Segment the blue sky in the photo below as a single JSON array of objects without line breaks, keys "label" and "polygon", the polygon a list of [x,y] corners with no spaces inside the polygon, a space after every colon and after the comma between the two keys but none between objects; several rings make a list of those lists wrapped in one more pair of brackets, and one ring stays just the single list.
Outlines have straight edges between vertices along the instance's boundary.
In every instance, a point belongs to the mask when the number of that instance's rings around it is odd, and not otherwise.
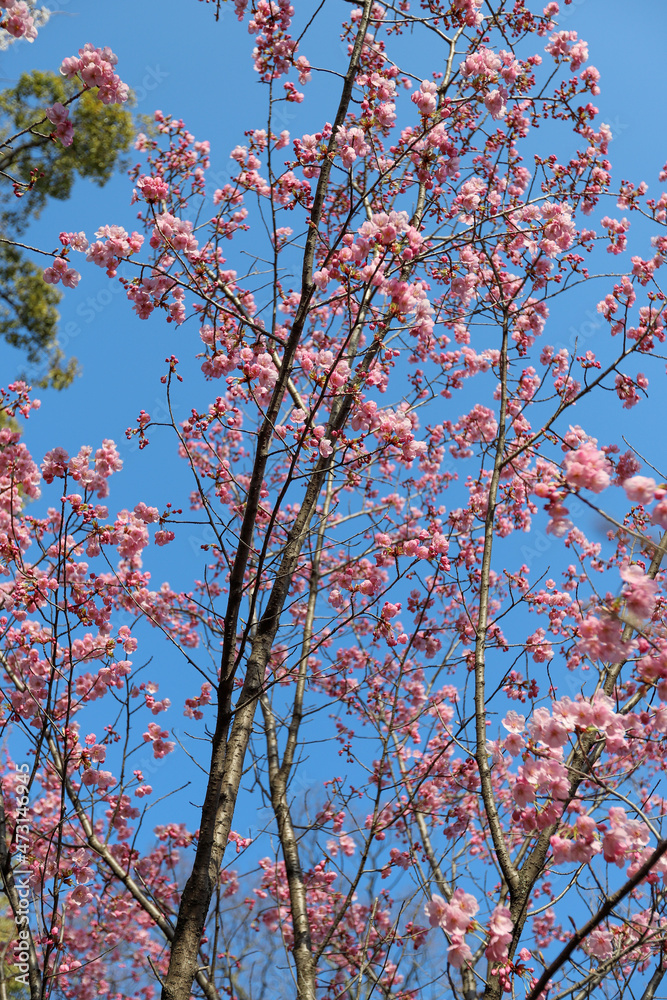
[{"label": "blue sky", "polygon": [[[244,128],[262,126],[263,105],[258,102],[255,120],[249,112],[259,86],[249,58],[254,40],[236,20],[230,3],[222,5],[220,22],[213,21],[214,5],[190,0],[168,0],[108,5],[89,0],[60,0],[34,45],[19,43],[0,55],[0,82],[10,86],[22,71],[36,68],[57,70],[63,56],[74,53],[85,41],[110,45],[119,57],[118,72],[137,94],[137,113],[150,115],[156,107],[183,120],[197,138],[211,140],[212,178],[229,170],[228,151],[243,140]],[[124,443],[124,431],[142,408],[157,413],[162,401],[158,380],[166,356],[175,352],[185,362],[195,330],[192,324],[178,330],[159,319],[139,321],[122,299],[118,285],[93,266],[83,266],[80,287],[67,293],[61,307],[63,346],[80,360],[84,375],[67,393],[40,392],[44,409],[32,418],[27,437],[39,451],[60,443],[72,449],[109,435],[124,446],[128,471],[116,480],[115,491],[131,479],[134,496],[138,477],[152,465],[147,451],[137,465],[135,452]],[[590,60],[602,73],[601,118],[611,124],[615,138],[610,149],[614,176],[657,184],[657,172],[667,158],[665,101],[660,98],[659,68],[664,58],[664,41],[667,31],[667,7],[653,0],[637,0],[631,18],[623,0],[577,0],[563,11],[562,27],[574,28],[589,42]],[[129,180],[118,175],[102,190],[87,182],[78,181],[70,202],[51,204],[30,236],[38,246],[55,246],[60,229],[93,231],[98,225],[113,222],[133,227]],[[321,31],[302,46],[312,63],[323,65],[342,58],[334,24],[339,0],[328,0],[332,31]],[[568,302],[567,328],[580,329],[598,299],[586,289]],[[0,365],[9,378],[21,360],[2,344]],[[416,54],[411,69],[417,75],[431,65]],[[316,77],[313,83],[326,102],[328,89]],[[297,19],[314,8],[314,4],[297,5]],[[323,105],[317,101],[314,113],[319,114]],[[147,480],[156,484],[152,469]]]},{"label": "blue sky", "polygon": [[[223,182],[230,165],[228,151],[243,140],[244,128],[263,126],[263,101],[252,104],[260,86],[249,57],[255,40],[235,18],[231,4],[222,4],[220,22],[213,20],[214,5],[190,0],[158,0],[110,5],[90,0],[60,0],[34,45],[19,42],[0,55],[0,83],[11,86],[21,72],[35,68],[57,70],[62,59],[87,42],[110,46],[118,56],[118,73],[136,91],[137,113],[149,115],[157,108],[183,120],[197,138],[211,140],[211,189]],[[39,391],[43,409],[34,413],[25,429],[25,439],[38,461],[46,450],[58,444],[75,453],[83,443],[97,446],[105,436],[116,440],[126,467],[112,481],[111,508],[133,506],[140,498],[161,508],[169,501],[184,501],[172,476],[173,441],[153,432],[151,447],[140,453],[123,435],[143,408],[156,419],[165,418],[164,395],[159,381],[167,355],[179,355],[186,378],[201,384],[193,345],[198,339],[193,322],[179,328],[165,324],[160,315],[141,322],[128,306],[117,282],[81,259],[82,280],[76,290],[67,290],[61,307],[63,348],[78,357],[84,374],[65,392]],[[562,27],[575,30],[589,42],[590,62],[601,71],[600,119],[610,123],[614,137],[611,154],[615,179],[646,180],[655,191],[658,171],[667,158],[665,102],[659,99],[659,73],[667,30],[667,7],[652,0],[636,0],[631,19],[624,0],[577,0],[563,11]],[[93,231],[101,224],[118,223],[131,230],[135,219],[129,179],[119,174],[103,190],[81,179],[68,203],[51,203],[29,236],[35,245],[55,247],[60,229]],[[150,554],[155,580],[167,577],[173,586],[188,587],[195,573],[192,562],[206,536],[193,526],[177,560],[175,546]],[[336,31],[339,0],[327,0],[322,25],[301,47],[314,65],[342,64],[343,55]],[[549,342],[588,332],[598,296],[586,285],[567,300],[566,311],[552,319],[563,330]],[[299,124],[300,132],[315,128],[320,115],[332,119],[335,109],[327,78],[315,76]],[[20,355],[0,344],[0,365],[5,385],[21,363]],[[414,50],[410,70],[418,77],[432,68],[423,52]],[[646,418],[646,410],[617,415],[629,433]],[[665,453],[661,440],[648,440],[647,449],[659,463]],[[303,21],[316,5],[297,3],[297,21]],[[542,129],[536,143],[545,150]],[[309,100],[314,87],[318,101]]]},{"label": "blue sky", "polygon": [[[53,16],[32,47],[21,42],[0,55],[1,84],[9,87],[23,70],[53,69],[86,42],[110,46],[119,57],[118,72],[137,94],[137,112],[148,115],[156,108],[183,119],[197,138],[211,140],[211,177],[223,176],[230,166],[228,154],[249,127],[263,127],[263,103],[252,118],[253,96],[259,86],[249,58],[254,40],[236,20],[230,5],[223,5],[221,22],[214,22],[213,6],[192,0],[151,0],[105,4],[95,0],[71,0],[52,6]],[[140,499],[162,508],[167,501],[182,502],[187,485],[173,482],[173,441],[153,433],[151,447],[141,452],[125,440],[124,431],[144,408],[156,419],[164,416],[164,394],[159,381],[167,355],[179,355],[189,384],[202,384],[194,356],[197,333],[194,322],[179,328],[166,325],[160,316],[142,322],[133,313],[115,281],[109,280],[100,269],[82,264],[82,280],[77,290],[67,290],[61,308],[63,346],[80,360],[84,375],[64,393],[39,392],[43,408],[32,416],[25,429],[25,440],[38,461],[47,449],[60,445],[75,453],[83,443],[96,447],[107,436],[117,441],[126,468],[111,480],[110,509],[132,506]],[[657,174],[667,158],[667,111],[661,92],[667,24],[667,6],[655,0],[635,0],[630,18],[626,0],[584,0],[567,7],[560,26],[575,30],[589,42],[590,60],[601,72],[600,118],[610,124],[615,137],[610,152],[616,184],[624,177],[648,182],[652,191],[658,189]],[[38,245],[55,248],[59,230],[85,230],[89,238],[98,225],[116,222],[131,230],[135,211],[129,203],[132,186],[125,176],[117,176],[102,190],[84,181],[77,182],[71,201],[50,205],[29,238]],[[156,583],[166,577],[174,587],[187,587],[201,570],[200,544],[208,540],[202,530],[192,527],[177,549],[151,550],[150,561]],[[622,430],[646,443],[646,450],[658,464],[666,458],[661,423],[647,421],[647,409],[629,414],[617,407],[614,425],[591,409],[581,413],[606,428],[610,440]],[[546,339],[553,343],[570,338],[573,330],[585,338],[584,325],[593,322],[598,293],[584,286],[553,319],[563,331]],[[315,66],[342,58],[333,26],[331,32],[320,28],[303,50]],[[337,99],[322,80],[313,82],[318,94],[313,113],[332,120]],[[0,344],[0,383],[10,382],[22,358]],[[162,671],[178,668],[178,656],[156,642],[153,649]],[[432,68],[415,50],[411,69],[417,75]],[[298,130],[311,132],[317,123],[307,108]],[[324,11],[333,25],[341,2],[328,0]],[[297,3],[298,17],[315,8],[313,3]],[[175,698],[176,709],[168,723],[182,726]],[[635,251],[649,256],[646,243]],[[182,420],[188,415],[184,408],[175,415]],[[185,693],[196,694],[197,682]]]}]

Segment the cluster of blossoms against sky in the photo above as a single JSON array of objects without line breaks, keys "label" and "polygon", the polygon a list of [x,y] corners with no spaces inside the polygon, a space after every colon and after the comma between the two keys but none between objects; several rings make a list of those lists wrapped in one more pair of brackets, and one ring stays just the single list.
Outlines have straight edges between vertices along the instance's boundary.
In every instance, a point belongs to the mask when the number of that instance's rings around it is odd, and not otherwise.
[{"label": "cluster of blossoms against sky", "polygon": [[[180,962],[209,996],[223,957],[238,950],[240,983],[246,980],[244,931],[284,943],[283,961],[332,1000],[358,980],[399,1000],[413,1000],[425,989],[414,953],[432,947],[461,995],[538,997],[569,934],[567,916],[594,921],[570,965],[558,965],[559,989],[602,988],[602,977],[641,977],[661,960],[667,917],[667,854],[660,854],[667,716],[667,634],[660,533],[667,530],[667,487],[637,451],[612,439],[618,418],[651,404],[649,391],[664,378],[664,295],[658,283],[667,253],[667,194],[627,180],[612,186],[609,127],[599,120],[600,79],[576,30],[558,26],[559,6],[501,8],[492,23],[481,0],[345,7],[341,50],[354,64],[314,133],[299,126],[322,59],[288,0],[234,0],[235,13],[252,38],[252,63],[271,99],[249,109],[244,141],[230,140],[229,174],[211,176],[210,145],[162,110],[137,138],[127,197],[136,230],[123,213],[84,232],[63,228],[42,277],[75,297],[89,264],[120,284],[136,319],[163,318],[194,367],[168,352],[157,388],[166,405],[142,409],[126,436],[139,457],[166,431],[174,444],[165,482],[116,511],[109,480],[123,469],[123,445],[108,438],[72,453],[56,444],[38,461],[13,425],[0,428],[0,580],[3,686],[0,720],[38,735],[41,757],[33,779],[40,790],[29,863],[46,922],[33,933],[44,971],[77,1000],[112,992],[113,966],[131,945],[131,996],[155,996],[151,967],[171,978]],[[62,62],[61,73],[107,104],[128,100],[112,51],[87,44]],[[174,917],[182,901],[180,864],[222,871],[192,926],[200,951],[183,959]],[[184,745],[190,760],[218,762],[194,777],[201,811],[149,829],[148,807],[173,791]],[[562,346],[554,317],[571,286],[592,289],[600,330],[594,341]],[[190,587],[153,581],[150,561],[163,546],[198,557]],[[326,776],[296,800],[289,790],[311,750],[318,771],[321,740],[327,751]],[[64,148],[77,141],[67,107],[56,103],[39,121]],[[3,3],[5,30],[32,42],[37,28],[31,7]],[[27,417],[38,405],[24,381],[1,392],[2,411]],[[402,38],[409,28],[443,49],[430,76]],[[237,940],[215,945],[225,905],[248,916]],[[650,230],[642,256],[629,249],[635,218]],[[13,817],[16,778],[3,778],[6,814]],[[255,873],[247,878],[224,853],[227,844]],[[603,901],[621,886],[627,889],[608,912]],[[146,664],[161,638],[170,653]]]}]

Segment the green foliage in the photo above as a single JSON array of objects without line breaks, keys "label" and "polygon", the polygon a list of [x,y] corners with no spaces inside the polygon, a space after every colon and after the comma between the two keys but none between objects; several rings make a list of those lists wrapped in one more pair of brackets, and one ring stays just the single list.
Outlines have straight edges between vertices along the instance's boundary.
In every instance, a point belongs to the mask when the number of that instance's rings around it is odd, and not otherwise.
[{"label": "green foliage", "polygon": [[23,1000],[31,995],[28,987],[17,981],[17,977],[20,973],[13,959],[13,944],[16,939],[16,928],[9,909],[0,914],[0,997],[5,997],[9,1000]]},{"label": "green foliage", "polygon": [[62,296],[61,292],[44,282],[41,269],[25,258],[17,247],[0,244],[0,334],[8,343],[24,352],[29,365],[38,376],[35,380],[40,387],[52,386],[59,389],[69,384],[77,373],[76,359],[71,359],[63,366],[64,354],[57,343],[57,326],[59,315],[56,307]]},{"label": "green foliage", "polygon": [[[77,175],[103,186],[117,169],[127,165],[121,156],[129,147],[135,132],[131,112],[119,105],[103,105],[89,90],[73,101],[79,91],[76,84],[55,74],[35,71],[21,76],[17,85],[0,93],[0,192],[3,196],[0,212],[0,236],[5,240],[16,240],[39,215],[50,198],[64,200],[70,197]],[[59,292],[41,279],[42,270],[27,260],[19,247],[3,242],[0,246],[0,336],[24,352],[37,385],[63,388],[71,382],[77,371],[76,360],[65,361],[57,336]],[[74,128],[74,143],[66,148],[53,136],[56,127],[47,121],[38,124],[44,117],[44,110],[57,102],[68,105]],[[14,194],[14,182],[26,185],[36,176],[34,186],[18,199]],[[8,142],[18,133],[23,133],[18,139]]]},{"label": "green foliage", "polygon": [[[49,197],[63,200],[69,197],[77,174],[102,186],[123,163],[119,156],[129,148],[134,132],[131,113],[120,105],[104,105],[88,90],[70,106],[70,117],[74,126],[74,143],[67,148],[51,137],[56,127],[47,121],[36,125],[44,116],[44,110],[57,102],[67,105],[79,91],[74,83],[52,73],[35,71],[21,76],[16,87],[0,92],[0,144],[23,129],[35,129],[23,136],[10,148],[0,148],[0,170],[29,183],[32,171],[36,170],[42,175],[28,198],[18,200],[10,211],[12,217],[20,217],[19,232],[30,221],[39,215]],[[4,229],[5,212],[0,215]]]}]

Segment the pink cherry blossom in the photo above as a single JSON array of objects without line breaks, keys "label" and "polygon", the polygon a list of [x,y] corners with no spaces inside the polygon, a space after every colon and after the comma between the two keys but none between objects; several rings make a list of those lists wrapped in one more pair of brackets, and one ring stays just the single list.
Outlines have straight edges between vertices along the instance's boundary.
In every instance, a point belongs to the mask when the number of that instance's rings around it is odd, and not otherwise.
[{"label": "pink cherry blossom", "polygon": [[66,474],[70,460],[67,452],[63,448],[57,447],[46,454],[41,466],[43,477],[46,483],[51,483],[54,478],[63,478]]},{"label": "pink cherry blossom", "polygon": [[633,564],[620,567],[620,575],[627,585],[624,589],[623,595],[628,609],[631,613],[641,617],[649,617],[655,604],[655,599],[658,587],[656,582],[648,577],[639,566]]},{"label": "pink cherry blossom", "polygon": [[484,99],[484,104],[487,110],[495,120],[503,119],[507,113],[507,107],[506,100],[508,95],[505,88],[496,88],[488,92]]},{"label": "pink cherry blossom", "polygon": [[524,716],[512,710],[510,710],[502,721],[502,725],[509,731],[507,732],[518,734],[524,731],[526,721]]},{"label": "pink cherry blossom", "polygon": [[604,452],[600,451],[592,444],[585,443],[576,450],[568,452],[564,458],[565,478],[568,484],[576,488],[586,488],[598,494],[608,487],[611,481],[611,466]]},{"label": "pink cherry blossom", "polygon": [[629,500],[633,502],[645,504],[650,503],[654,498],[656,487],[655,480],[649,477],[641,476],[637,475],[623,481],[623,488]]},{"label": "pink cherry blossom", "polygon": [[78,75],[86,88],[96,87],[99,100],[104,104],[117,103],[123,103],[128,100],[129,92],[127,85],[123,83],[113,69],[117,62],[117,56],[107,47],[102,49],[93,47],[89,42],[83,48],[79,49],[79,57],[66,57],[61,66],[61,74],[70,79]]},{"label": "pink cherry blossom", "polygon": [[667,499],[662,499],[654,508],[651,514],[651,523],[659,525],[662,527],[667,529]]},{"label": "pink cherry blossom", "polygon": [[420,90],[412,95],[411,100],[416,104],[423,115],[430,115],[435,109],[437,105],[437,87],[432,81],[423,81],[420,85]]},{"label": "pink cherry blossom", "polygon": [[513,923],[508,906],[498,905],[493,912],[488,927],[489,936],[485,954],[490,962],[504,962],[507,957],[509,945],[512,939]]},{"label": "pink cherry blossom", "polygon": [[606,928],[600,927],[596,927],[588,936],[584,941],[583,948],[590,954],[601,961],[607,960],[613,953],[613,941],[610,933]]},{"label": "pink cherry blossom", "polygon": [[88,249],[88,242],[84,232],[80,232],[76,233],[72,232],[61,232],[59,235],[59,239],[63,246],[70,246],[75,250],[82,252]]},{"label": "pink cherry blossom", "polygon": [[77,907],[82,907],[87,905],[94,897],[88,886],[84,885],[78,885],[75,889],[68,894],[68,901]]},{"label": "pink cherry blossom", "polygon": [[81,277],[80,273],[74,269],[69,267],[67,261],[63,258],[57,256],[51,266],[45,269],[43,273],[43,278],[45,282],[52,284],[56,284],[61,281],[67,287],[73,288],[76,287]]},{"label": "pink cherry blossom", "polygon": [[169,185],[160,177],[153,177],[144,175],[139,178],[136,185],[147,202],[160,202],[166,200],[169,195]]},{"label": "pink cherry blossom", "polygon": [[6,31],[15,38],[24,38],[29,42],[33,42],[37,36],[37,29],[31,8],[24,0],[5,0],[3,6],[7,12],[4,25]]},{"label": "pink cherry blossom", "polygon": [[455,968],[461,968],[472,960],[472,952],[469,945],[465,942],[462,936],[458,934],[453,934],[447,952],[447,961]]},{"label": "pink cherry blossom", "polygon": [[[376,994],[401,1000],[473,992],[546,995],[550,988],[641,991],[662,960],[667,855],[654,860],[641,885],[627,883],[652,856],[664,816],[667,715],[666,582],[656,526],[667,527],[667,489],[641,472],[661,463],[647,428],[664,374],[667,192],[612,167],[611,131],[594,104],[601,80],[577,31],[575,4],[453,0],[447,3],[343,4],[320,12],[282,0],[233,0],[238,25],[221,4],[199,4],[205,35],[218,30],[257,76],[248,88],[234,60],[219,59],[218,86],[246,115],[209,142],[160,109],[136,139],[123,208],[76,232],[72,203],[45,246],[47,283],[77,284],[71,254],[105,271],[104,290],[73,307],[80,320],[116,289],[118,309],[149,323],[138,348],[122,351],[124,329],[104,347],[109,372],[130,371],[129,389],[143,396],[124,445],[85,434],[124,402],[117,380],[81,395],[65,441],[55,436],[34,457],[30,442],[54,431],[25,381],[0,389],[0,708],[4,745],[2,803],[15,880],[26,878],[41,912],[30,924],[38,978],[75,1000],[155,994],[157,981],[180,1000],[274,980],[277,962],[304,994],[341,998],[361,977]],[[68,98],[36,113],[36,124],[2,141],[19,156],[43,131],[52,151],[70,140],[76,100],[124,101],[114,52],[88,44],[62,62]],[[564,951],[580,895],[593,915],[619,887],[624,899],[569,958]],[[2,4],[5,37],[33,37],[41,16],[30,2]],[[10,195],[40,199],[37,175],[14,175],[11,155],[5,164]],[[202,107],[216,104],[186,47],[168,72],[197,77]],[[158,67],[157,33],[146,35],[142,52]],[[60,345],[68,352],[77,335],[63,314]],[[6,240],[23,243],[8,214]],[[632,408],[622,434],[612,417]],[[41,384],[47,356],[34,365]]]},{"label": "pink cherry blossom", "polygon": [[69,118],[69,110],[58,102],[45,111],[46,116],[56,127],[55,134],[60,140],[64,146],[68,146],[72,144],[74,135],[73,125]]}]

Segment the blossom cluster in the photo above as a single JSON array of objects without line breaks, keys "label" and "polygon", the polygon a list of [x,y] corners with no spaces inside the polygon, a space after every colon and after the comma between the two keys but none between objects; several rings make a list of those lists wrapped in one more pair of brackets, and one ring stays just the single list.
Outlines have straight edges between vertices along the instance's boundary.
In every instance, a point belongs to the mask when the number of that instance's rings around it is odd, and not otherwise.
[{"label": "blossom cluster", "polygon": [[0,10],[2,17],[1,25],[13,38],[23,38],[32,43],[37,35],[34,13],[24,0],[3,0]]},{"label": "blossom cluster", "polygon": [[97,98],[105,104],[125,103],[129,96],[129,88],[113,70],[118,61],[117,57],[109,47],[97,48],[88,42],[84,47],[79,50],[78,56],[71,56],[64,59],[60,69],[61,74],[68,79],[78,78],[87,89],[97,88]]}]

